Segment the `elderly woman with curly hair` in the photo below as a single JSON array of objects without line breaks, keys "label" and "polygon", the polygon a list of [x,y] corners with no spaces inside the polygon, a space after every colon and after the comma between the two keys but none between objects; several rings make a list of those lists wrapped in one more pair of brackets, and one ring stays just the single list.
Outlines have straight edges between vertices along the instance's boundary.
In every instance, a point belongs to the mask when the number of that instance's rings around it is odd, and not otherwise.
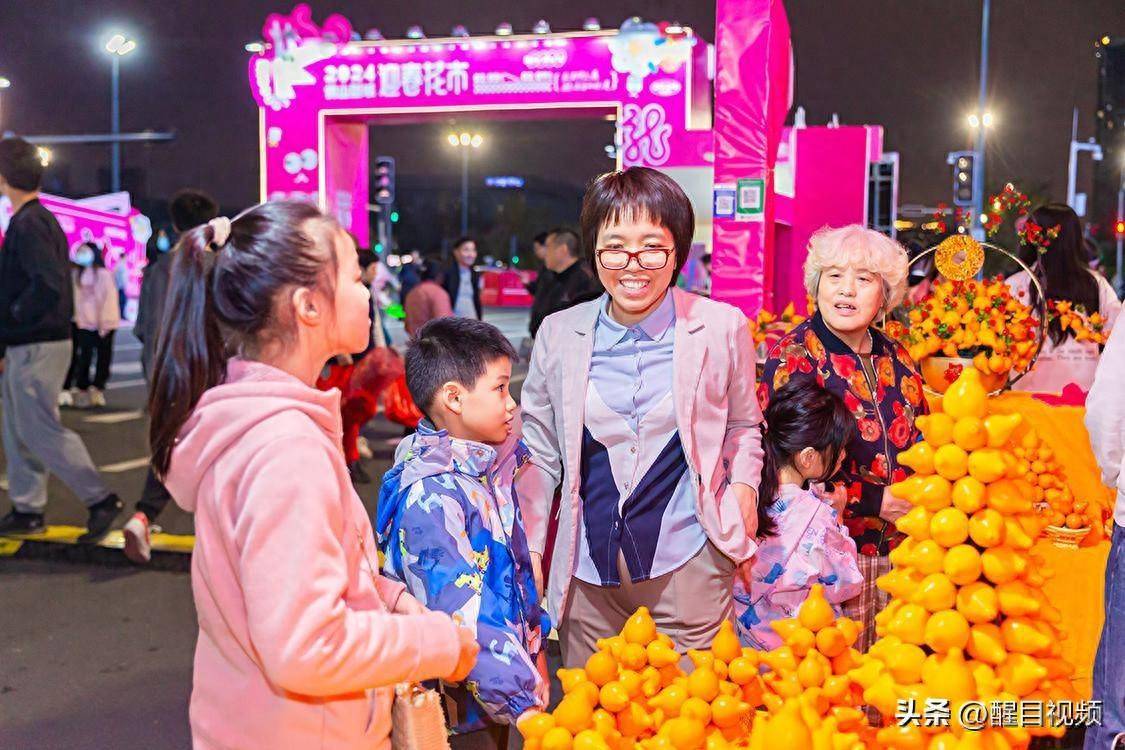
[{"label": "elderly woman with curly hair", "polygon": [[906,350],[875,327],[884,316],[904,299],[909,261],[905,250],[890,238],[857,224],[834,229],[824,228],[811,237],[805,269],[806,289],[815,302],[816,312],[777,343],[768,356],[758,390],[763,410],[776,391],[793,378],[808,377],[841,397],[855,418],[858,427],[847,449],[847,458],[833,484],[834,498],[843,508],[843,519],[857,545],[865,585],[859,596],[845,604],[845,613],[865,626],[858,647],[865,650],[874,638],[874,616],[887,605],[890,597],[875,587],[875,579],[890,569],[887,555],[902,539],[894,524],[911,506],[890,492],[889,485],[906,477],[909,471],[898,464],[897,456],[920,438],[914,417],[926,411],[921,378]]}]

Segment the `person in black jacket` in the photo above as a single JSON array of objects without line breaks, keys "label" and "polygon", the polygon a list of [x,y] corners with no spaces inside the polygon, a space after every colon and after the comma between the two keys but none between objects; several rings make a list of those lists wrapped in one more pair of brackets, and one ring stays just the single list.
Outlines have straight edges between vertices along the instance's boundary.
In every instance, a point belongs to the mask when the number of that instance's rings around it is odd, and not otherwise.
[{"label": "person in black jacket", "polygon": [[541,296],[537,293],[530,322],[530,332],[533,338],[545,318],[554,313],[600,296],[604,290],[599,280],[595,277],[587,263],[580,262],[581,254],[579,237],[574,230],[561,226],[547,235],[544,262],[550,274],[550,282]]},{"label": "person in black jacket", "polygon": [[61,424],[56,402],[72,356],[71,324],[74,308],[68,242],[56,218],[38,201],[43,169],[36,147],[21,138],[0,139],[0,192],[10,200],[14,212],[0,250],[0,342],[6,347],[2,387],[2,429],[12,511],[0,519],[0,534],[36,533],[44,528],[48,472],[57,476],[89,509],[87,531],[78,541],[95,543],[107,532],[122,507],[121,500],[106,487],[80,438]]},{"label": "person in black jacket", "polygon": [[474,267],[477,256],[477,248],[475,240],[469,237],[460,237],[453,245],[454,264],[446,273],[443,285],[450,297],[455,316],[482,319],[482,310],[478,274]]},{"label": "person in black jacket", "polygon": [[[144,270],[137,316],[133,331],[142,344],[141,362],[144,379],[151,385],[154,374],[156,353],[162,326],[172,267],[176,253],[176,243],[166,236],[165,241],[156,245],[156,253]],[[124,553],[133,563],[143,564],[150,561],[152,525],[171,499],[169,492],[150,467],[135,511],[122,529],[125,542]],[[174,232],[178,236],[219,216],[219,206],[211,196],[199,190],[186,188],[176,192],[168,206]]]}]

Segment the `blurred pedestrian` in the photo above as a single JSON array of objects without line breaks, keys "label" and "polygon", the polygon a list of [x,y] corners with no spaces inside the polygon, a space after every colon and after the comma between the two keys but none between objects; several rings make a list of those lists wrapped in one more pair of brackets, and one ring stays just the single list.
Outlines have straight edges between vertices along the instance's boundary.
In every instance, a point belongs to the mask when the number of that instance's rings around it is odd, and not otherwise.
[{"label": "blurred pedestrian", "polygon": [[538,309],[533,309],[529,330],[533,339],[545,318],[552,314],[569,308],[577,304],[595,299],[605,291],[588,264],[581,262],[581,249],[579,235],[572,229],[563,227],[552,230],[547,236],[544,262],[550,274],[550,279],[541,298],[537,296]]},{"label": "blurred pedestrian", "polygon": [[95,543],[105,535],[122,507],[120,499],[106,487],[80,437],[61,424],[56,400],[69,367],[72,353],[71,328],[74,305],[67,240],[56,218],[38,200],[44,168],[35,146],[19,137],[0,140],[0,192],[10,200],[13,212],[0,252],[0,343],[6,347],[2,394],[2,432],[12,510],[0,520],[0,534],[40,532],[44,527],[48,472],[57,476],[88,508],[87,530],[78,541]]},{"label": "blurred pedestrian", "polygon": [[450,298],[454,316],[482,319],[482,309],[480,297],[480,282],[478,273],[474,266],[478,253],[476,242],[473,238],[465,236],[455,240],[453,247],[454,264],[446,272],[443,285]]},{"label": "blurred pedestrian", "polygon": [[435,260],[427,260],[422,265],[420,276],[421,280],[408,294],[404,303],[405,320],[404,324],[407,334],[412,336],[428,322],[434,319],[453,315],[450,298],[446,290],[437,282],[444,275],[440,266]]},{"label": "blurred pedestrian", "polygon": [[[104,407],[106,403],[104,393],[112,362],[114,334],[121,320],[113,274],[106,269],[102,250],[91,243],[83,243],[75,253],[76,268],[73,272],[75,305],[74,324],[76,346],[71,367],[63,393],[73,405],[96,407]],[[94,378],[90,379],[90,368],[96,356],[96,368]]]},{"label": "blurred pedestrian", "polygon": [[[133,331],[142,344],[141,358],[142,372],[147,383],[151,386],[154,374],[154,360],[162,328],[165,304],[169,289],[171,269],[176,255],[177,243],[165,233],[163,241],[158,233],[155,246],[156,257],[146,266],[143,277],[137,317]],[[150,467],[135,512],[126,523],[123,530],[125,540],[124,553],[133,562],[143,564],[151,560],[151,536],[153,524],[172,498]],[[218,204],[209,194],[195,189],[182,189],[174,195],[168,206],[174,232],[179,235],[206,223],[218,215]]]}]

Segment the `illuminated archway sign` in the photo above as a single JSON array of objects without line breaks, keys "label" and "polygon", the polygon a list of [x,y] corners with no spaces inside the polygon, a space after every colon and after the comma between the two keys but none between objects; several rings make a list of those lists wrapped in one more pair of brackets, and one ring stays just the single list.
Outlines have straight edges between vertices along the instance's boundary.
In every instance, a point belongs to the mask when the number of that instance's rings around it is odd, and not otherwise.
[{"label": "illuminated archway sign", "polygon": [[263,29],[265,48],[250,59],[249,70],[253,94],[260,107],[261,199],[296,198],[314,201],[334,215],[365,244],[368,240],[368,122],[405,123],[448,118],[451,113],[469,113],[481,117],[521,119],[613,116],[617,123],[619,164],[659,167],[694,188],[702,217],[700,238],[710,238],[711,120],[708,46],[683,27],[632,22],[617,30],[500,37],[353,41],[350,22],[336,14],[317,26],[305,4],[287,15],[271,14]]},{"label": "illuminated archway sign", "polygon": [[[786,167],[803,189],[779,196],[774,174],[783,123],[791,103],[793,69],[788,26],[781,0],[716,0],[717,54],[685,26],[630,21],[619,30],[469,38],[354,41],[351,23],[337,14],[316,25],[307,5],[298,5],[289,15],[271,14],[263,28],[264,48],[249,60],[250,83],[260,108],[261,197],[309,199],[334,215],[364,243],[368,243],[368,123],[403,124],[447,119],[451,113],[470,113],[479,118],[531,119],[609,116],[616,121],[618,166],[646,165],[671,174],[691,196],[698,217],[695,241],[713,250],[712,294],[753,314],[763,305],[783,304],[799,292],[805,240],[812,229],[831,222],[864,220],[867,168],[881,149],[843,148],[840,128],[822,135],[829,145],[794,169],[795,152],[788,154]],[[841,161],[855,153],[859,167],[844,180],[836,179]],[[712,132],[712,78],[716,110]]]}]

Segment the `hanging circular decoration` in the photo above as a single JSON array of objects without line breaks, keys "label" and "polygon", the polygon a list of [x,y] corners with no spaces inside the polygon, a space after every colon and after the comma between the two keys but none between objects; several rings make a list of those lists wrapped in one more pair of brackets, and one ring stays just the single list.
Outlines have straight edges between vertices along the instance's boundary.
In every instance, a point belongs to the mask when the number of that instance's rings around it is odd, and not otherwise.
[{"label": "hanging circular decoration", "polygon": [[956,234],[947,238],[937,247],[935,255],[935,264],[939,272],[948,279],[955,280],[966,280],[976,275],[983,266],[984,258],[984,252],[981,244],[967,234]]}]

